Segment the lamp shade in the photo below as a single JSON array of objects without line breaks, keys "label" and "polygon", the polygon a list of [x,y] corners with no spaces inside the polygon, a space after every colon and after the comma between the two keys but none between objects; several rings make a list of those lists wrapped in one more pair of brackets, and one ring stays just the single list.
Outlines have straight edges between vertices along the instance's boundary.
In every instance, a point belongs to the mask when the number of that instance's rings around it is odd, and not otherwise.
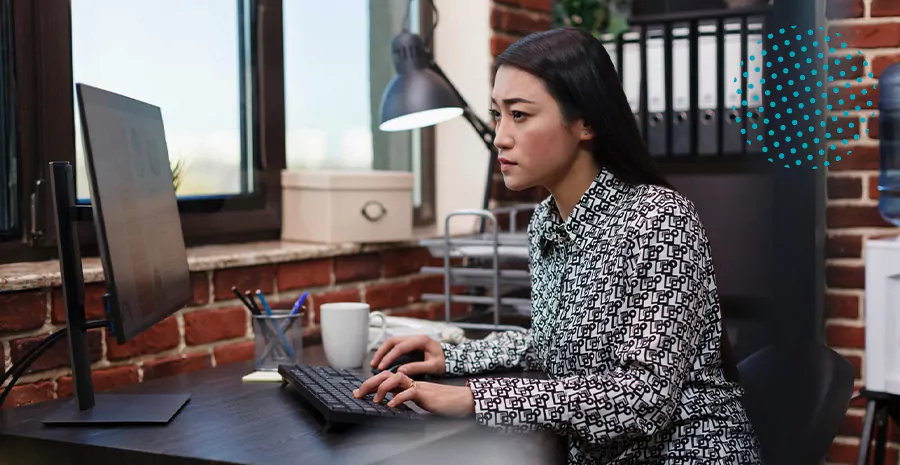
[{"label": "lamp shade", "polygon": [[429,62],[423,39],[419,35],[403,32],[392,40],[392,54],[397,75],[393,77],[383,93],[380,108],[381,118],[379,128],[385,132],[406,130],[430,126],[453,118],[463,114],[462,103],[449,83],[429,67]]}]

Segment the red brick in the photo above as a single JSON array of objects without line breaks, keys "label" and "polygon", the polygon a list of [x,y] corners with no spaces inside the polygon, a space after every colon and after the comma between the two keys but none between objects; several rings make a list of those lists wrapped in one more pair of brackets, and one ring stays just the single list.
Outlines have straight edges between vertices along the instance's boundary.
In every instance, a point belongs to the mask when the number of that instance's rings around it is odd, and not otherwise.
[{"label": "red brick", "polygon": [[861,197],[862,193],[862,183],[860,178],[856,177],[843,177],[829,176],[827,180],[827,187],[828,197],[831,199],[847,199],[851,198],[856,199]]},{"label": "red brick", "polygon": [[144,375],[144,381],[152,379],[176,375],[204,369],[211,367],[211,359],[209,353],[195,353],[186,355],[183,357],[177,356],[146,362],[143,367]]},{"label": "red brick", "polygon": [[826,238],[825,251],[826,258],[861,258],[862,246],[863,241],[861,236],[857,235],[831,235]]},{"label": "red brick", "polygon": [[[100,391],[128,385],[135,384],[139,382],[137,367],[132,365],[103,369],[98,369],[92,370],[93,387],[95,391]],[[63,376],[57,380],[58,384],[57,391],[60,398],[73,396],[73,380],[71,376]]]},{"label": "red brick", "polygon": [[[869,24],[837,25],[829,27],[829,36],[846,43],[848,47],[856,49],[859,48],[871,48],[894,47],[900,46],[900,23],[878,23],[876,24]],[[840,37],[835,36],[840,33]]]},{"label": "red brick", "polygon": [[0,333],[22,331],[39,328],[44,324],[46,317],[46,297],[44,291],[18,291],[1,293],[0,294]]},{"label": "red brick", "polygon": [[[831,140],[852,139],[854,135],[859,134],[859,117],[838,117],[837,121],[833,121],[831,117],[827,119],[827,132],[831,134]],[[853,123],[853,127],[849,126]]]},{"label": "red brick", "polygon": [[879,175],[870,175],[869,178],[869,182],[868,195],[870,199],[878,200],[879,196],[878,185],[879,179]]},{"label": "red brick", "polygon": [[490,47],[492,56],[496,57],[504,51],[517,40],[511,37],[494,34],[491,38]]},{"label": "red brick", "polygon": [[[870,171],[879,169],[879,159],[878,146],[860,145],[844,145],[840,142],[833,142],[827,147],[829,160],[830,162],[829,171],[846,171],[865,170]],[[832,145],[836,146],[834,150],[829,147]],[[836,160],[836,156],[840,156],[841,160]]]},{"label": "red brick", "polygon": [[361,302],[359,290],[354,288],[340,290],[327,292],[316,294],[310,296],[314,307],[315,323],[319,325],[321,313],[320,306],[326,303],[341,302]]},{"label": "red brick", "polygon": [[204,344],[220,340],[229,339],[245,336],[247,331],[247,325],[248,311],[242,307],[235,307],[226,309],[198,311],[184,315],[185,344],[194,345]]},{"label": "red brick", "polygon": [[209,277],[207,272],[197,272],[190,275],[194,293],[194,305],[203,305],[209,303],[210,299],[209,286]]},{"label": "red brick", "polygon": [[38,403],[48,401],[53,399],[53,383],[48,380],[30,384],[17,384],[11,391],[3,406],[3,409],[10,409],[16,407]]},{"label": "red brick", "polygon": [[384,309],[407,306],[410,302],[410,295],[411,291],[409,282],[394,282],[390,283],[380,283],[368,285],[365,290],[365,302],[369,303],[372,310],[382,310]]},{"label": "red brick", "polygon": [[[855,464],[857,460],[858,448],[858,444],[848,444],[835,442],[831,444],[830,448],[826,455],[826,462],[836,464]],[[898,459],[898,451],[892,447],[888,447],[886,452],[885,463],[892,464],[896,464]],[[874,464],[874,453],[870,453],[871,460]],[[874,445],[874,441],[871,443]]]},{"label": "red brick", "polygon": [[[26,373],[30,373],[50,369],[70,366],[70,356],[68,336],[57,341],[31,364]],[[36,336],[10,341],[11,359],[16,364],[31,350],[47,337],[45,336]],[[102,330],[92,330],[87,333],[88,353],[91,362],[99,361],[102,357]]]},{"label": "red brick", "polygon": [[[471,313],[471,304],[469,304],[456,302],[451,304],[450,313],[450,318],[453,319],[465,316]],[[442,321],[446,319],[446,313],[445,304],[442,302],[432,302],[428,304],[428,308],[432,310],[435,314],[435,319]]]},{"label": "red brick", "polygon": [[858,289],[864,289],[865,285],[865,276],[864,267],[860,266],[832,265],[826,265],[826,285],[831,288]]},{"label": "red brick", "polygon": [[392,316],[432,320],[438,319],[437,308],[432,305],[416,305],[392,310],[389,314]]},{"label": "red brick", "polygon": [[865,227],[884,227],[893,226],[882,218],[876,206],[829,206],[826,210],[826,221],[828,229],[842,228]]},{"label": "red brick", "polygon": [[232,363],[252,360],[254,356],[254,341],[247,341],[239,343],[215,347],[214,354],[217,366]]},{"label": "red brick", "polygon": [[495,6],[492,10],[491,19],[491,26],[494,31],[501,31],[522,34],[526,34],[550,29],[551,23],[549,16],[536,14],[529,12],[518,10],[514,10]]},{"label": "red brick", "polygon": [[415,248],[400,249],[383,251],[381,254],[381,259],[383,266],[383,275],[388,278],[418,273],[421,269],[429,263],[432,257],[431,254],[427,248],[419,247]]},{"label": "red brick", "polygon": [[[854,110],[858,106],[862,109],[877,109],[879,99],[880,87],[875,89],[873,84],[851,84],[850,88],[846,88],[846,83],[842,84],[832,85],[828,92],[828,104],[832,105],[834,110]],[[851,99],[851,95],[855,95],[855,99]],[[839,90],[836,94],[834,91],[835,88]],[[836,137],[833,133],[831,137]],[[848,139],[852,139],[851,135]]]},{"label": "red brick", "polygon": [[865,327],[848,326],[840,324],[829,324],[826,328],[826,344],[831,347],[836,348],[861,349],[865,348]]},{"label": "red brick", "polygon": [[334,260],[334,279],[335,283],[341,283],[345,282],[378,279],[381,275],[381,261],[378,255],[373,253],[368,254],[352,255],[336,257]]},{"label": "red brick", "polygon": [[494,0],[498,3],[521,7],[530,10],[545,12],[551,12],[552,0]]},{"label": "red brick", "polygon": [[847,413],[841,423],[836,436],[854,437],[858,439],[861,435],[864,416]]},{"label": "red brick", "polygon": [[277,279],[279,291],[294,289],[303,289],[311,287],[325,286],[331,284],[332,264],[332,259],[321,259],[307,260],[296,262],[282,263],[277,266]]},{"label": "red brick", "polygon": [[[106,293],[106,288],[104,284],[96,283],[90,283],[85,285],[85,313],[87,319],[102,319],[106,317],[103,297]],[[51,294],[51,318],[52,322],[57,324],[67,322],[67,317],[64,299],[61,288],[54,288]]]},{"label": "red brick", "polygon": [[879,139],[879,128],[880,130],[879,121],[880,121],[878,116],[874,116],[867,119],[868,124],[867,128],[868,132],[867,135],[872,139]]},{"label": "red brick", "polygon": [[272,293],[274,288],[275,274],[275,265],[263,265],[258,266],[224,269],[215,271],[213,276],[214,286],[215,300],[229,300],[237,298],[231,290],[232,286],[237,286],[238,290],[242,292],[248,290],[255,293],[257,289],[268,295]]},{"label": "red brick", "polygon": [[871,61],[871,70],[874,78],[879,78],[886,69],[890,66],[895,64],[900,63],[900,55],[883,55],[881,56],[873,57]]},{"label": "red brick", "polygon": [[864,5],[862,0],[827,0],[826,7],[826,17],[829,19],[854,18],[862,17],[864,13]]},{"label": "red brick", "polygon": [[900,4],[895,0],[872,0],[870,13],[871,17],[881,17],[900,16]]},{"label": "red brick", "polygon": [[855,319],[859,318],[860,310],[860,300],[856,295],[833,294],[828,294],[826,297],[826,315],[830,318],[838,318]]},{"label": "red brick", "polygon": [[422,294],[444,294],[444,277],[441,275],[419,275],[410,279],[411,293],[411,300],[414,302],[421,301],[422,297]]},{"label": "red brick", "polygon": [[855,379],[862,379],[863,367],[863,360],[861,356],[855,355],[846,355],[845,357],[851,364],[853,368]]},{"label": "red brick", "polygon": [[157,353],[177,347],[180,339],[177,323],[175,316],[170,316],[150,328],[124,344],[120,345],[111,335],[107,335],[107,360],[120,360],[142,355]]}]

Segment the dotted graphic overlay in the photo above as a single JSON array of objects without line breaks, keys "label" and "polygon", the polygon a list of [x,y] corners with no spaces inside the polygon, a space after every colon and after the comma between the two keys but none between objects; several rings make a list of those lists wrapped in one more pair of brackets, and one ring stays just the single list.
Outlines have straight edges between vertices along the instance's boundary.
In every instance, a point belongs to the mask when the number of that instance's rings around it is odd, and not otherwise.
[{"label": "dotted graphic overlay", "polygon": [[[768,35],[771,45],[769,49],[763,49],[760,56],[750,55],[747,68],[762,76],[757,83],[748,81],[747,87],[751,90],[756,86],[764,86],[763,98],[757,93],[748,102],[740,88],[737,93],[743,95],[741,115],[749,118],[755,110],[760,116],[751,126],[758,135],[748,138],[746,129],[741,129],[747,144],[762,152],[769,162],[788,168],[806,167],[816,169],[841,161],[843,155],[835,155],[829,161],[829,154],[859,138],[858,129],[854,129],[855,123],[842,120],[835,114],[823,116],[816,102],[825,103],[828,112],[842,112],[843,116],[850,116],[851,111],[859,112],[877,106],[877,84],[860,85],[864,80],[858,76],[854,82],[833,83],[846,77],[848,69],[856,75],[859,68],[857,56],[862,56],[862,51],[850,52],[838,33],[833,37],[825,35],[824,41],[815,40],[813,29],[802,33],[793,26]],[[811,143],[796,144],[807,133],[815,133],[817,125],[826,129],[824,140],[816,136]],[[813,60],[807,52],[811,51],[824,61],[821,71],[802,64],[812,64]],[[779,109],[774,91],[779,92],[782,105]],[[852,156],[852,150],[845,150],[843,156]],[[862,68],[868,66],[868,61],[862,61]],[[868,117],[862,116],[860,122],[866,122]],[[743,72],[743,77],[749,77],[750,72]],[[805,60],[799,56],[798,51],[806,56]]]}]

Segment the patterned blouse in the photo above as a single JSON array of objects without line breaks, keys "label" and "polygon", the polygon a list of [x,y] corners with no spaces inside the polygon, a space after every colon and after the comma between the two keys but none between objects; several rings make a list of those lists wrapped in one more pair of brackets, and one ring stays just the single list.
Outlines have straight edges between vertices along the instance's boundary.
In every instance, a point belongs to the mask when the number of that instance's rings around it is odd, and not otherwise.
[{"label": "patterned blouse", "polygon": [[551,197],[535,210],[529,226],[532,314],[532,329],[527,332],[503,332],[497,339],[443,345],[447,375],[473,375],[508,369],[540,370],[549,374],[549,380],[494,377],[470,380],[478,423],[508,432],[548,430],[563,436],[568,444],[568,464],[706,463],[761,464],[758,442],[740,401],[741,386],[725,379],[720,353],[722,326],[711,254],[705,231],[691,202],[675,191],[654,185],[629,185],[604,168],[563,223]]}]

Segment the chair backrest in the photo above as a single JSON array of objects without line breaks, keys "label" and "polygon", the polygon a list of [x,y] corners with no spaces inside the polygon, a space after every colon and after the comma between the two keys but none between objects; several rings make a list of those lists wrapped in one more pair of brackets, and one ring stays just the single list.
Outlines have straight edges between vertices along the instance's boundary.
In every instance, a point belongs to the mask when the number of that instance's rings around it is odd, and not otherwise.
[{"label": "chair backrest", "polygon": [[758,436],[766,465],[790,464],[795,465],[820,464],[830,446],[846,413],[853,391],[854,371],[849,361],[833,350],[817,342],[803,342],[768,346],[743,360],[737,366],[745,393],[742,400],[751,422]]}]

